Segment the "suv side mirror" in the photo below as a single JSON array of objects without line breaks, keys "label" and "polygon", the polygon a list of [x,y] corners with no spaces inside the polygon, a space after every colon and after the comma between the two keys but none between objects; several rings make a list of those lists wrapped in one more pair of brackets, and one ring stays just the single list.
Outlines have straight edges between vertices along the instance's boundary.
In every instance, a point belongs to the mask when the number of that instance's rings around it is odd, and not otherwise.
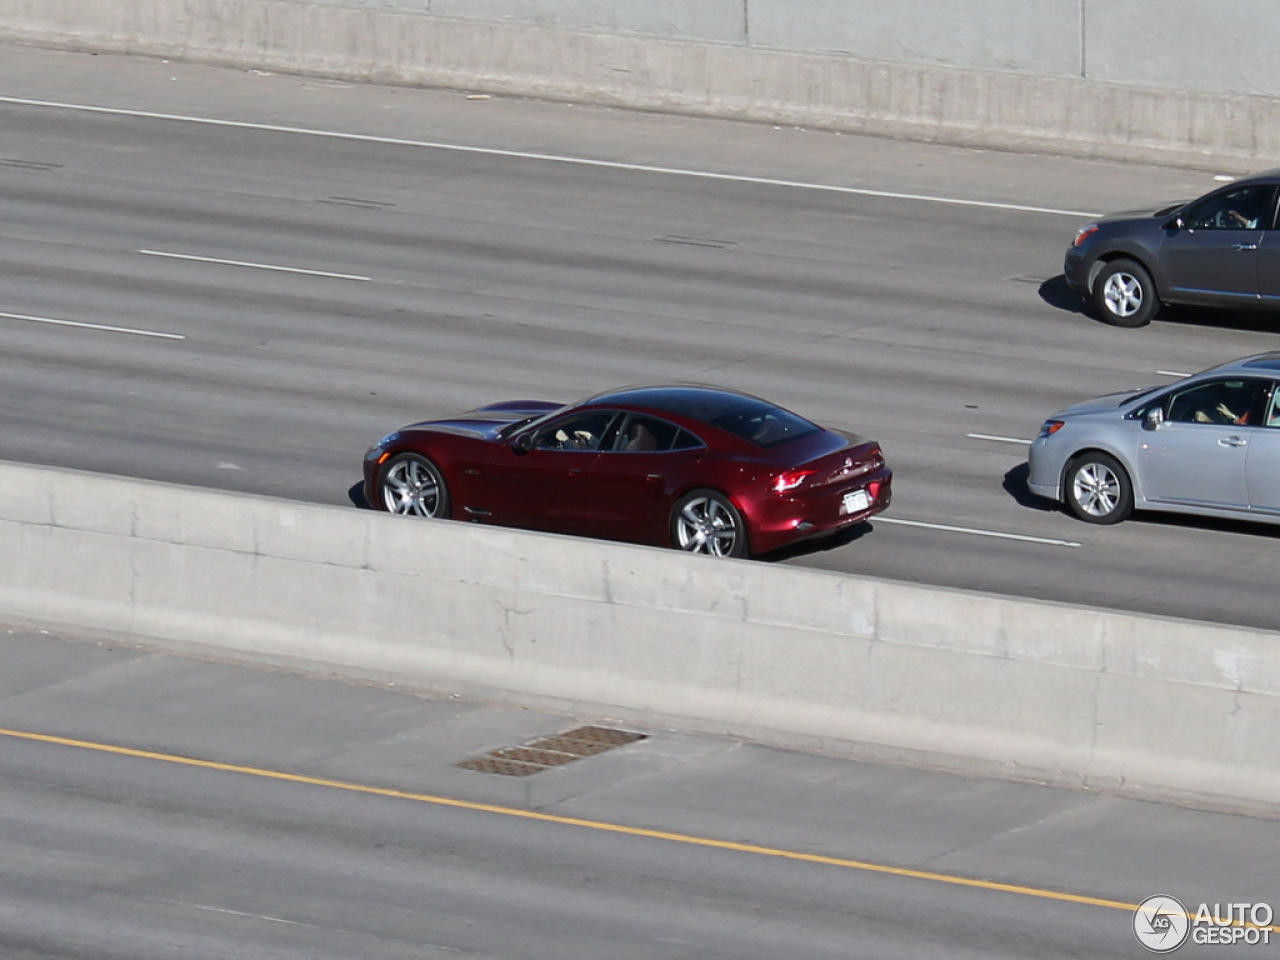
[{"label": "suv side mirror", "polygon": [[1156,406],[1147,411],[1144,418],[1144,426],[1150,430],[1158,430],[1164,422],[1163,408]]}]

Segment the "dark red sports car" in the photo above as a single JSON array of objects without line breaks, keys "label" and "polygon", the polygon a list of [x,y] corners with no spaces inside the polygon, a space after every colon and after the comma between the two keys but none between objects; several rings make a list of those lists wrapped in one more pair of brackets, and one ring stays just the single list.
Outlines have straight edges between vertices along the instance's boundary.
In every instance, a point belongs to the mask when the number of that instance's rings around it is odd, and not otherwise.
[{"label": "dark red sports car", "polygon": [[719,388],[677,385],[620,389],[571,405],[537,401],[510,401],[486,406],[458,417],[413,424],[383,438],[364,455],[364,493],[369,503],[380,510],[413,516],[462,519],[562,533],[675,547],[689,552],[738,557],[771,551],[788,543],[836,531],[882,512],[891,502],[891,473],[876,442],[829,431],[763,399]]}]

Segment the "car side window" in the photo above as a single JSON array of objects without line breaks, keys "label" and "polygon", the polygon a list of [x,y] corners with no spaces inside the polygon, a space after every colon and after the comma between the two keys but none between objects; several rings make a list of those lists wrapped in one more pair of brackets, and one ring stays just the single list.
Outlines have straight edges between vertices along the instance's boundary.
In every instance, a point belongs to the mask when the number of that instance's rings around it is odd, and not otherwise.
[{"label": "car side window", "polygon": [[673,451],[696,449],[705,446],[704,441],[686,430],[680,429],[676,436],[672,446]]},{"label": "car side window", "polygon": [[1275,187],[1266,185],[1254,185],[1220,193],[1201,200],[1188,207],[1182,218],[1186,228],[1212,230],[1245,230],[1270,229],[1273,221],[1273,202]]},{"label": "car side window", "polygon": [[1257,425],[1263,422],[1262,414],[1267,401],[1268,385],[1266,381],[1250,379],[1233,379],[1208,381],[1170,395],[1165,417],[1170,422],[1247,425]]},{"label": "car side window", "polygon": [[610,411],[588,411],[555,421],[539,430],[533,440],[533,447],[544,450],[568,450],[585,451],[598,450],[616,414]]},{"label": "car side window", "polygon": [[1269,427],[1280,428],[1280,388],[1273,384],[1264,425]]},{"label": "car side window", "polygon": [[632,413],[625,418],[613,442],[613,450],[619,452],[664,452],[701,446],[701,442],[691,434],[675,425],[657,418]]}]

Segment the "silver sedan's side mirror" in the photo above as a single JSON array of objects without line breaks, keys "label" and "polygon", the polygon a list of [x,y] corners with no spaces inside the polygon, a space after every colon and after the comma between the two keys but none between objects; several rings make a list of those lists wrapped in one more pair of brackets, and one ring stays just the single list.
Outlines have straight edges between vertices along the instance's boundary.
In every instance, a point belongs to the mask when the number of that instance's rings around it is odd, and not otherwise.
[{"label": "silver sedan's side mirror", "polygon": [[1159,429],[1164,422],[1164,417],[1162,407],[1154,407],[1147,411],[1144,418],[1144,424],[1147,429],[1154,430]]}]

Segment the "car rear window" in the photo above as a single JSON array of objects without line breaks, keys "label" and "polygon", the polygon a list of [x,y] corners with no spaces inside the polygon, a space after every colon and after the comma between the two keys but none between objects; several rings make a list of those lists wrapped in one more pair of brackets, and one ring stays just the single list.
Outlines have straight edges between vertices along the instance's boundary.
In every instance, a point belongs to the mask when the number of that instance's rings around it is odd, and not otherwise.
[{"label": "car rear window", "polygon": [[789,411],[753,398],[743,398],[708,421],[711,425],[766,448],[815,432],[821,428]]}]

